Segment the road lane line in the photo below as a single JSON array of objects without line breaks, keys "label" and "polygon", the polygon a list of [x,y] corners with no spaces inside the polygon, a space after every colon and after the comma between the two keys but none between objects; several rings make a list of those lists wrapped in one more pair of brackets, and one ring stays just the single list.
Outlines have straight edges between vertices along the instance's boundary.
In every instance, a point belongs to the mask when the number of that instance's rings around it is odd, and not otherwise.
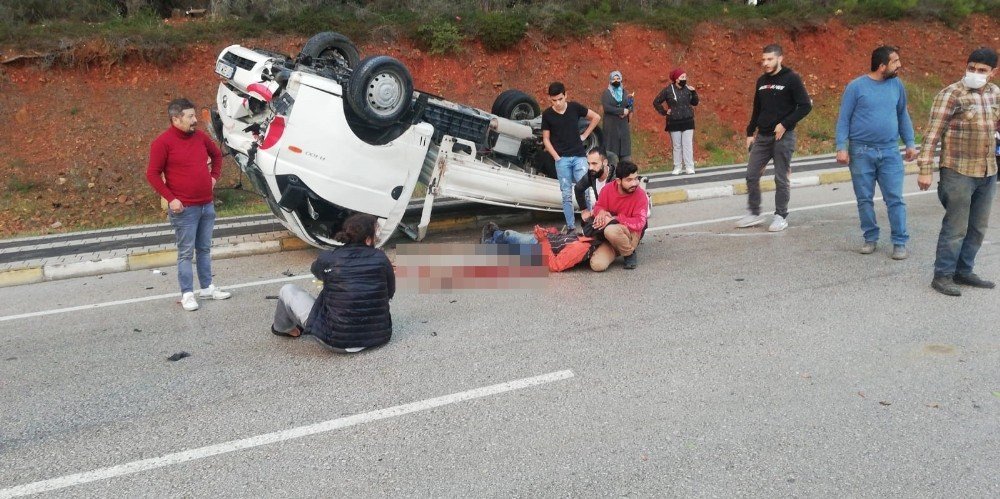
[{"label": "road lane line", "polygon": [[456,403],[504,393],[572,378],[575,374],[570,370],[563,370],[533,377],[525,378],[415,402],[298,427],[169,454],[162,456],[26,484],[0,490],[0,498],[10,498],[50,491],[183,463],[195,460],[318,434],[435,408]]},{"label": "road lane line", "polygon": [[[0,322],[78,311],[157,300],[168,298],[178,298],[178,293],[174,293],[164,294],[130,299],[98,303],[34,312],[4,316],[0,316]],[[245,283],[233,285],[226,285],[225,289],[235,289],[304,279],[314,277],[310,274],[293,276]]]},{"label": "road lane line", "polygon": [[[93,309],[177,297],[177,293],[172,293],[145,297],[92,304],[5,316],[0,316],[0,322]],[[744,215],[733,216],[647,228],[647,232],[676,229],[736,220]],[[312,277],[310,274],[246,283],[235,285],[227,285],[225,289],[233,289],[291,281]],[[856,204],[855,200],[793,208],[788,211],[795,212]],[[906,197],[936,193],[936,189],[902,194]],[[873,199],[878,202],[882,197],[878,196]]]},{"label": "road lane line", "polygon": [[[746,215],[733,216],[668,225],[655,227],[650,227],[646,229],[647,232],[682,228],[716,223],[737,220]],[[849,205],[856,205],[856,200],[847,201],[808,206],[789,209],[789,212],[795,212]],[[935,190],[920,191],[903,194],[903,197],[907,197],[928,194],[937,193],[936,189]],[[882,196],[877,196],[872,200],[878,201],[882,200]]]}]

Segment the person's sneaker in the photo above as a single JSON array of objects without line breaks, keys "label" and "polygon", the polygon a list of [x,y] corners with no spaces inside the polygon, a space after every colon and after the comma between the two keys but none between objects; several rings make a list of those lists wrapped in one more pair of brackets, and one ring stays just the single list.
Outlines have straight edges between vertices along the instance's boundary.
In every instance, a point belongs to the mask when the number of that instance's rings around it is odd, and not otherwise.
[{"label": "person's sneaker", "polygon": [[909,255],[907,249],[905,245],[894,245],[892,250],[891,257],[894,260],[903,260],[907,259]]},{"label": "person's sneaker", "polygon": [[688,167],[685,169],[685,173],[688,174],[695,174],[695,170],[694,167]]},{"label": "person's sneaker", "polygon": [[223,290],[217,287],[213,283],[207,288],[201,289],[199,294],[200,298],[206,299],[223,300],[227,299],[231,297],[231,293]]},{"label": "person's sneaker", "polygon": [[955,283],[951,276],[935,276],[931,284],[932,288],[942,294],[950,296],[961,296],[961,291]]},{"label": "person's sneaker", "polygon": [[982,279],[974,273],[970,273],[966,274],[955,274],[953,279],[956,284],[966,285],[968,286],[987,289],[992,289],[996,286],[994,282]]},{"label": "person's sneaker", "polygon": [[494,237],[495,232],[499,230],[499,228],[497,224],[493,222],[488,222],[483,226],[482,232],[481,243],[486,244],[492,242]]},{"label": "person's sneaker", "polygon": [[763,223],[765,219],[764,215],[748,213],[748,214],[740,219],[736,222],[735,227],[740,228],[747,228],[757,226]]},{"label": "person's sneaker", "polygon": [[629,270],[636,269],[638,264],[637,257],[636,253],[634,252],[624,258],[624,268]]},{"label": "person's sneaker", "polygon": [[198,309],[199,305],[197,301],[193,292],[186,292],[182,294],[181,303],[182,307],[187,311],[194,311]]},{"label": "person's sneaker", "polygon": [[575,233],[576,229],[575,227],[571,227],[567,225],[564,225],[560,231],[560,233],[564,235],[571,234]]},{"label": "person's sneaker", "polygon": [[785,230],[789,225],[783,216],[775,214],[771,224],[768,228],[768,232],[779,232]]},{"label": "person's sneaker", "polygon": [[877,241],[865,241],[862,245],[859,252],[866,255],[871,254],[875,252],[877,247]]},{"label": "person's sneaker", "polygon": [[681,167],[677,166],[679,167],[675,167],[671,173],[673,175],[678,175],[682,173],[682,171]]}]

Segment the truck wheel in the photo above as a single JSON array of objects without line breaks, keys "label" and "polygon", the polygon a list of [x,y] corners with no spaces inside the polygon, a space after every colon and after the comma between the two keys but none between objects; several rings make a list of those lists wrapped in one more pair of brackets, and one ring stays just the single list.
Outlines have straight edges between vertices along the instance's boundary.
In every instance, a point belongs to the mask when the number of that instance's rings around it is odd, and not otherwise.
[{"label": "truck wheel", "polygon": [[[584,142],[584,147],[585,151],[589,151],[594,148],[596,148],[602,152],[606,152],[603,137],[603,133],[600,127],[596,127]],[[579,130],[581,134],[584,132],[589,125],[589,122],[585,119],[581,119],[579,125]]]},{"label": "truck wheel", "polygon": [[374,126],[389,126],[403,119],[411,108],[414,88],[411,75],[405,66],[398,60],[388,56],[381,55],[369,57],[361,61],[348,81],[346,99],[352,111],[365,122]]},{"label": "truck wheel", "polygon": [[299,56],[308,56],[315,60],[331,62],[353,69],[358,66],[360,57],[356,46],[345,36],[335,32],[321,32],[310,38],[302,48]]},{"label": "truck wheel", "polygon": [[492,114],[515,121],[532,119],[536,117],[540,114],[540,109],[539,105],[534,98],[522,91],[515,89],[510,89],[501,93],[495,100],[491,109]]}]

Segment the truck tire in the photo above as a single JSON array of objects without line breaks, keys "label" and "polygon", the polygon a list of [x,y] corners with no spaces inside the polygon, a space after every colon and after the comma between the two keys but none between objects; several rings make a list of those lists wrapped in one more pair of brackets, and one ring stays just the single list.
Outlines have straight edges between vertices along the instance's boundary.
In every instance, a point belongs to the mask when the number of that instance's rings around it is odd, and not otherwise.
[{"label": "truck tire", "polygon": [[540,106],[534,98],[522,91],[515,89],[509,89],[501,93],[495,100],[491,109],[492,114],[505,118],[516,121],[533,119],[540,114]]},{"label": "truck tire", "polygon": [[[593,132],[587,138],[584,142],[584,147],[585,151],[589,151],[595,147],[603,153],[606,153],[603,137],[603,132],[599,126],[594,128]],[[589,122],[585,119],[581,119],[579,123],[579,130],[581,134],[584,132],[589,125]]]},{"label": "truck tire", "polygon": [[411,110],[414,90],[412,78],[406,67],[398,60],[388,56],[381,55],[369,57],[361,61],[350,77],[345,96],[348,104],[357,117],[372,126],[389,126],[404,119]]},{"label": "truck tire", "polygon": [[351,69],[358,67],[360,58],[359,53],[355,45],[345,36],[335,32],[321,32],[310,38],[302,48],[299,56],[307,56],[315,60],[333,62]]}]

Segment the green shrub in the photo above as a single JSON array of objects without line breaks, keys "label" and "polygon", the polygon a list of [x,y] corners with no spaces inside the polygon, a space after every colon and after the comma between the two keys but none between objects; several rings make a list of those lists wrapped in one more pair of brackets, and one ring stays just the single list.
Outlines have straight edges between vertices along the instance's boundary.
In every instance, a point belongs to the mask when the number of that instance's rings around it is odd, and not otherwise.
[{"label": "green shrub", "polygon": [[848,0],[843,3],[847,10],[868,19],[873,18],[888,19],[893,20],[903,18],[911,10],[917,7],[918,0]]},{"label": "green shrub", "polygon": [[479,16],[476,20],[476,27],[477,37],[486,49],[492,51],[500,51],[514,46],[525,36],[527,24],[523,16],[513,13],[493,12]]},{"label": "green shrub", "polygon": [[7,190],[20,194],[26,194],[34,190],[39,187],[38,183],[31,180],[23,180],[13,174],[7,182]]},{"label": "green shrub", "polygon": [[590,31],[589,23],[583,13],[575,10],[568,10],[556,7],[542,9],[533,20],[535,27],[547,35],[559,39],[581,37],[586,36]]},{"label": "green shrub", "polygon": [[439,19],[430,23],[419,26],[416,31],[416,38],[419,43],[432,54],[438,54],[457,53],[462,51],[462,43],[464,39],[457,26],[451,22],[443,19]]}]

